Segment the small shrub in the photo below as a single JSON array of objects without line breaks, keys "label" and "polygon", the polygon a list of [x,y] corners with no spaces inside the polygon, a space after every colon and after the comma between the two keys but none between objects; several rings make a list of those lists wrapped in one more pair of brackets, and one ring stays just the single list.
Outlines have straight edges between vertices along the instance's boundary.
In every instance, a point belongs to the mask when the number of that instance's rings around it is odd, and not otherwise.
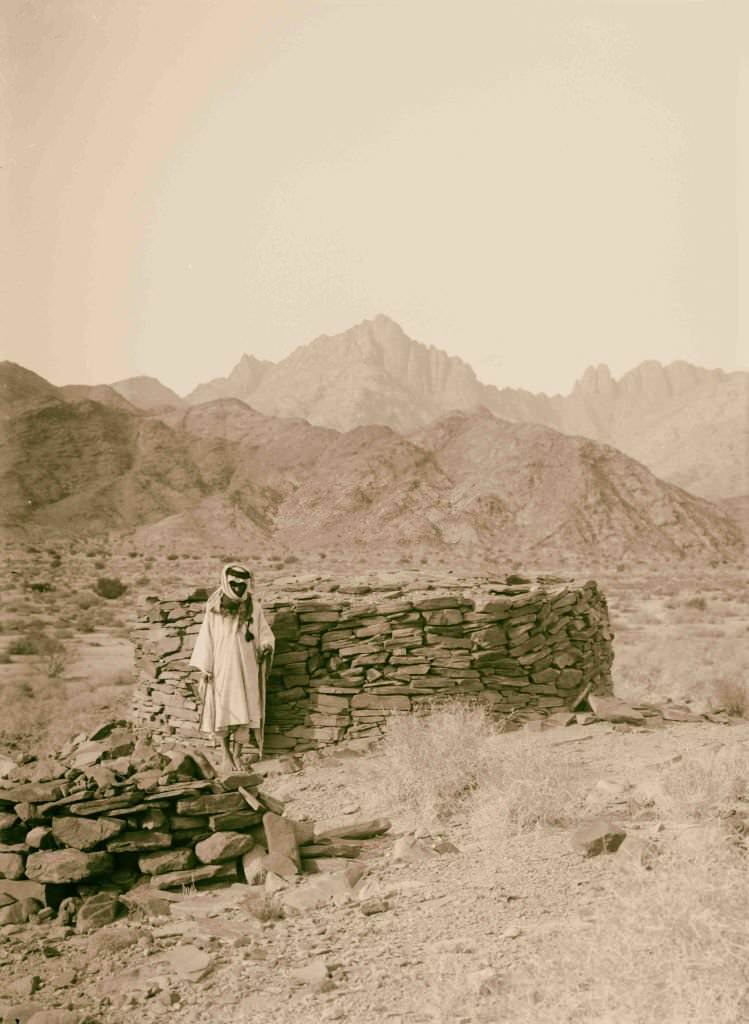
[{"label": "small shrub", "polygon": [[95,588],[96,593],[100,596],[109,600],[117,599],[124,594],[127,588],[119,578],[100,577],[97,581]]},{"label": "small shrub", "polygon": [[37,640],[30,636],[25,636],[11,642],[8,648],[9,655],[34,655],[39,653]]},{"label": "small shrub", "polygon": [[375,768],[378,779],[378,788],[393,802],[417,814],[425,824],[446,818],[475,786],[481,774],[486,741],[496,731],[493,723],[483,707],[457,702],[427,705],[424,713],[391,717],[388,721],[382,748],[382,756]]},{"label": "small shrub", "polygon": [[705,598],[700,596],[692,598],[684,602],[684,607],[695,609],[703,612],[707,610],[707,602]]},{"label": "small shrub", "polygon": [[7,650],[0,650],[0,664],[10,664],[12,661],[10,654]]},{"label": "small shrub", "polygon": [[166,556],[168,561],[174,561],[178,559],[179,558],[178,554],[175,553],[171,553]]},{"label": "small shrub", "polygon": [[105,567],[105,562],[99,559],[97,559],[94,563],[94,567],[99,570],[104,569]]},{"label": "small shrub", "polygon": [[737,677],[729,676],[723,676],[716,681],[714,689],[716,703],[729,714],[743,718],[749,718],[749,685]]}]

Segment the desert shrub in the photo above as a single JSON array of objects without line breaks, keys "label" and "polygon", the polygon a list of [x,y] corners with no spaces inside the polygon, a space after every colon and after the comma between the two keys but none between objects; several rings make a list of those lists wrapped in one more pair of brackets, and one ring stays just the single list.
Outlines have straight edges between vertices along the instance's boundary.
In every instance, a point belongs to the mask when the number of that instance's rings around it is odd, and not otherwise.
[{"label": "desert shrub", "polygon": [[97,559],[94,563],[94,567],[99,570],[101,570],[105,568],[105,562],[99,559]]},{"label": "desert shrub", "polygon": [[714,685],[715,703],[729,714],[744,718],[749,718],[749,685],[737,676],[725,675],[718,678]]},{"label": "desert shrub", "polygon": [[684,602],[684,607],[695,609],[703,612],[707,610],[707,602],[705,598],[701,596],[696,596]]},{"label": "desert shrub", "polygon": [[134,582],[138,586],[143,587],[148,586],[150,582],[150,578],[146,575],[139,576]]},{"label": "desert shrub", "polygon": [[119,578],[100,577],[97,581],[95,588],[96,593],[105,598],[110,600],[118,598],[124,594],[127,588]]},{"label": "desert shrub", "polygon": [[166,556],[168,561],[174,561],[178,559],[179,555],[175,553],[171,553]]},{"label": "desert shrub", "polygon": [[446,818],[478,783],[484,761],[485,743],[496,728],[483,707],[457,702],[444,704],[426,705],[422,714],[405,714],[389,718],[382,745],[381,755],[374,766],[378,788],[390,803],[415,814],[426,824]]},{"label": "desert shrub", "polygon": [[137,551],[131,551],[129,552],[128,553],[128,557],[132,559],[139,557],[139,552]]},{"label": "desert shrub", "polygon": [[8,648],[9,655],[34,655],[39,653],[38,641],[34,636],[26,635],[11,642]]},{"label": "desert shrub", "polygon": [[546,736],[519,732],[492,738],[484,750],[484,772],[472,802],[472,822],[483,834],[499,841],[505,836],[548,827],[568,827],[583,815],[587,790],[581,769],[572,762],[564,762],[548,742]]},{"label": "desert shrub", "polygon": [[6,650],[0,650],[0,664],[8,664],[12,662],[12,659],[9,652]]},{"label": "desert shrub", "polygon": [[666,770],[652,791],[652,801],[662,815],[681,820],[706,821],[729,816],[736,811],[736,805],[749,801],[749,748],[744,744],[735,743],[728,746],[718,745],[692,753]]},{"label": "desert shrub", "polygon": [[298,556],[292,554],[286,556],[283,563],[287,565],[291,564],[295,564],[299,562]]}]

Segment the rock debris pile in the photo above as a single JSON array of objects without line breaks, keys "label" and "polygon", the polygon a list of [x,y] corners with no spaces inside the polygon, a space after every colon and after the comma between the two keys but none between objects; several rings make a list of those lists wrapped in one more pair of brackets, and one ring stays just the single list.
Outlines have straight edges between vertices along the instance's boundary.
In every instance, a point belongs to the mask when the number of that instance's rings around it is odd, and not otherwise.
[{"label": "rock debris pile", "polygon": [[[610,693],[613,654],[606,599],[593,580],[581,585],[555,577],[539,577],[534,581],[512,576],[505,579],[437,577],[422,574],[368,577],[354,582],[316,577],[279,581],[260,596],[278,642],[268,692],[266,746],[269,752],[305,751],[346,740],[379,737],[389,716],[417,711],[424,703],[443,698],[479,700],[499,715],[538,716],[572,708],[588,692]],[[205,591],[169,599],[151,598],[135,632],[137,682],[133,718],[155,733],[200,743],[194,673],[188,662],[204,612]]]},{"label": "rock debris pile", "polygon": [[[124,722],[114,722],[70,742],[56,757],[30,761],[10,769],[9,776],[0,780],[0,927],[57,919],[62,925],[74,925],[82,933],[112,922],[124,910],[147,915],[168,913],[169,891],[244,881],[270,895],[287,887],[301,873],[321,874],[346,869],[360,851],[360,841],[387,831],[391,824],[384,819],[327,828],[283,818],[284,805],[264,790],[264,762],[259,771],[241,772],[219,779],[209,761],[197,750],[161,753]],[[350,886],[358,879],[346,876]]]}]

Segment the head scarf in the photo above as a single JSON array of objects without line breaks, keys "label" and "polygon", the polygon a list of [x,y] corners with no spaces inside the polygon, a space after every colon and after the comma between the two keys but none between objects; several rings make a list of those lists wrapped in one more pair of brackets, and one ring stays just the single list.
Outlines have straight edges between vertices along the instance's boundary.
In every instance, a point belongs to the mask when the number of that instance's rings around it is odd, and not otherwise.
[{"label": "head scarf", "polygon": [[[220,588],[229,601],[234,602],[246,600],[253,587],[253,574],[247,567],[234,563],[229,563],[224,566],[221,573]],[[235,574],[242,573],[247,574],[247,584],[245,594],[241,599],[236,596],[230,585],[228,578],[230,574]]]},{"label": "head scarf", "polygon": [[[239,563],[229,563],[223,566],[219,587],[210,595],[205,610],[226,615],[237,615],[240,622],[244,623],[245,639],[248,643],[255,638],[252,628],[254,614],[252,592],[254,581],[252,571]],[[244,595],[240,600],[231,588],[228,578],[232,570],[248,573],[247,587]]]}]

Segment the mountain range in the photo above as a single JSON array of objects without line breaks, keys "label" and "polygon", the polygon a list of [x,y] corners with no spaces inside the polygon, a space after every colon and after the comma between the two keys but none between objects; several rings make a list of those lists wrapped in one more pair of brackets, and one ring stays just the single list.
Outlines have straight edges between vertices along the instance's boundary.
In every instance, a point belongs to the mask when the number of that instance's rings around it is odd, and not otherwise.
[{"label": "mountain range", "polygon": [[269,416],[303,418],[313,425],[345,431],[361,426],[383,425],[405,435],[452,411],[485,408],[497,416],[513,422],[542,424],[569,435],[578,435],[611,445],[647,466],[658,476],[713,501],[749,494],[749,372],[703,369],[681,361],[664,366],[655,361],[645,362],[615,381],[605,364],[588,368],[568,395],[547,395],[483,384],[465,361],[409,338],[395,321],[380,315],[336,336],[321,336],[274,364],[245,354],[228,376],[202,384],[183,398],[152,378],[134,378],[113,384],[112,389],[134,406],[147,411],[184,407],[216,399],[237,398]]},{"label": "mountain range", "polygon": [[[54,535],[122,531],[144,548],[266,550],[317,551],[335,548],[375,559],[386,553],[424,557],[458,551],[508,564],[525,558],[548,563],[567,557],[593,562],[676,559],[736,560],[742,556],[743,540],[734,519],[718,506],[664,481],[614,447],[537,424],[503,420],[484,406],[444,413],[415,427],[365,424],[346,431],[311,423],[305,417],[268,415],[231,396],[204,402],[161,403],[162,392],[149,385],[151,411],[136,407],[141,397],[134,385],[125,396],[119,386],[95,390],[59,388],[13,363],[0,364],[0,387],[4,416],[0,424],[0,479],[3,525],[12,535],[35,527]],[[404,391],[422,382],[423,410],[470,392],[472,371],[458,360],[426,350],[400,366]],[[387,375],[398,375],[398,364],[388,364]],[[265,367],[266,378],[278,371]]]}]

